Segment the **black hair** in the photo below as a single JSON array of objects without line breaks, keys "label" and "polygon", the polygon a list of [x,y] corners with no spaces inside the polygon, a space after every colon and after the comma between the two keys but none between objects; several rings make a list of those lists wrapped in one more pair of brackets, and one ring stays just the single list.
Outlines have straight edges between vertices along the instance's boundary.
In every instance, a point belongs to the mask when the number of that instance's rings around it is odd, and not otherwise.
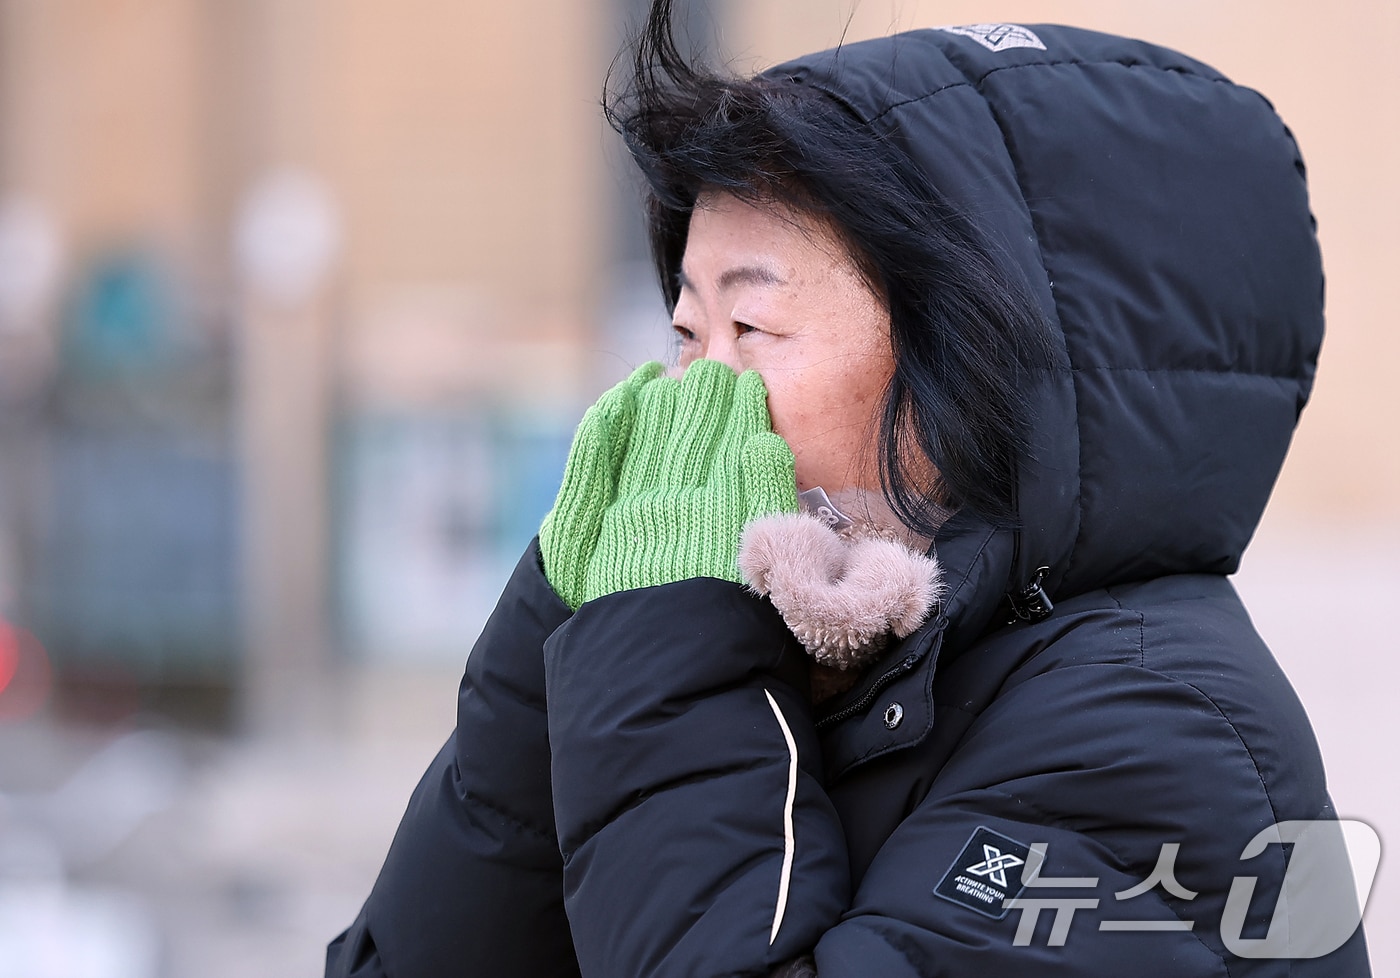
[{"label": "black hair", "polygon": [[[605,87],[604,108],[647,183],[646,215],[653,258],[667,304],[674,308],[691,213],[701,192],[726,192],[755,203],[777,204],[826,221],[843,238],[857,267],[889,310],[895,367],[884,401],[879,440],[882,488],[897,516],[911,528],[932,537],[943,508],[964,507],[1002,525],[1016,522],[1016,465],[1027,449],[1032,403],[1030,392],[1041,371],[1055,363],[1050,329],[1034,302],[1002,271],[974,225],[944,199],[902,149],[870,128],[838,101],[796,79],[771,72],[750,78],[722,74],[680,54],[673,30],[672,0],[652,0],[647,21],[632,45],[632,71],[621,87],[615,86],[616,64]],[[913,452],[932,462],[938,471],[936,485],[929,485]]]}]

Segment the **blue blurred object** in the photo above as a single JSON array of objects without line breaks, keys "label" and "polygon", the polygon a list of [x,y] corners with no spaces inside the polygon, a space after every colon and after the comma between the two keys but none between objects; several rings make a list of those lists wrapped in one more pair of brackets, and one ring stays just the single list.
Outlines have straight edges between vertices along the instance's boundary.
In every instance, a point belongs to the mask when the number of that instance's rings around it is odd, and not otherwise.
[{"label": "blue blurred object", "polygon": [[34,479],[43,488],[31,494],[34,547],[23,595],[23,615],[50,654],[57,678],[154,686],[191,684],[230,687],[236,678],[239,643],[237,467],[230,434],[230,377],[227,356],[205,342],[206,332],[180,303],[174,264],[137,242],[106,249],[86,265],[63,304],[60,361]]},{"label": "blue blurred object", "polygon": [[463,410],[459,413],[354,414],[341,421],[337,441],[335,537],[338,545],[335,574],[340,640],[349,653],[357,659],[402,662],[461,662],[466,656],[518,557],[552,503],[572,435],[572,423],[495,410]]},{"label": "blue blurred object", "polygon": [[157,369],[174,361],[178,338],[173,327],[176,317],[175,294],[158,258],[140,247],[124,247],[99,255],[86,270],[66,304],[63,327],[62,357],[65,368],[82,374],[99,376]]},{"label": "blue blurred object", "polygon": [[551,507],[558,491],[577,419],[545,418],[523,413],[508,413],[496,416],[492,428],[497,463],[493,469],[496,477],[498,497],[504,502],[498,509],[497,544],[512,566]]},{"label": "blue blurred object", "polygon": [[231,679],[237,651],[236,507],[234,463],[220,447],[180,441],[156,432],[59,430],[52,434],[49,475],[51,490],[43,524],[38,568],[29,595],[29,611],[60,672],[102,673],[113,667],[142,682],[226,682]]}]

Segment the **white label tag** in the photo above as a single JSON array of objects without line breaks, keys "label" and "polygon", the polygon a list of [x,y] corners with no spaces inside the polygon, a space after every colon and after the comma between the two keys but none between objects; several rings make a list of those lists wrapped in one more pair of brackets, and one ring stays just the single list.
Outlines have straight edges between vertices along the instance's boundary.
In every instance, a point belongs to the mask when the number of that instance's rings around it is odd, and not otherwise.
[{"label": "white label tag", "polygon": [[815,487],[799,494],[799,502],[802,510],[816,517],[833,530],[838,532],[852,525],[852,521],[838,510],[821,487]]},{"label": "white label tag", "polygon": [[971,38],[992,51],[1002,51],[1017,48],[1029,48],[1046,50],[1045,45],[1035,33],[1027,28],[1011,24],[977,24],[961,26],[947,26],[934,29]]}]

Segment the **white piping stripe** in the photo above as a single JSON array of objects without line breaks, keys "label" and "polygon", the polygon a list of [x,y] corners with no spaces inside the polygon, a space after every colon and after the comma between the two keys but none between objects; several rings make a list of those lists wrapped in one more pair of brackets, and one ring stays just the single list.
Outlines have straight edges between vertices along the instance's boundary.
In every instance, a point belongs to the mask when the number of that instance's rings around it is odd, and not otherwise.
[{"label": "white piping stripe", "polygon": [[765,689],[765,695],[781,728],[789,753],[789,771],[787,793],[784,808],[784,857],[776,907],[770,938],[770,946],[775,942],[784,917],[788,899],[795,848],[793,816],[798,770],[797,750],[794,738],[777,702],[769,691]]}]

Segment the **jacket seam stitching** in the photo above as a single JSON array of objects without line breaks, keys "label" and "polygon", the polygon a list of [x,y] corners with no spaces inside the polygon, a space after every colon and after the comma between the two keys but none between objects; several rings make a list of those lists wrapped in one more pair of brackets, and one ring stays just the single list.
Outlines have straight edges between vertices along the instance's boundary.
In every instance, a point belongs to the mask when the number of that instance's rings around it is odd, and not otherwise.
[{"label": "jacket seam stitching", "polygon": [[542,828],[535,825],[516,814],[489,801],[475,792],[466,791],[463,799],[488,810],[501,817],[514,826],[550,843],[557,845],[557,838],[555,833]]},{"label": "jacket seam stitching", "polygon": [[[1084,514],[1083,487],[1084,452],[1079,388],[1073,379],[1076,366],[1071,352],[1059,295],[1054,289],[1052,276],[1045,253],[1043,227],[1030,203],[1022,176],[1022,166],[1009,132],[992,101],[983,90],[983,83],[991,71],[976,80],[974,86],[999,134],[1020,202],[1033,233],[1036,256],[1048,290],[1059,347],[1063,350],[1064,362],[1070,371],[1069,393],[1073,400],[1072,405],[1076,460],[1073,508],[1075,514],[1074,536],[1060,581],[1068,580],[1075,563],[1083,533]],[[1014,553],[1020,558],[1020,530],[1016,529]],[[1020,574],[1020,567],[1012,566],[1012,575]],[[967,84],[974,84],[964,73]]]},{"label": "jacket seam stitching", "polygon": [[1278,814],[1267,784],[1264,779],[1251,749],[1229,716],[1211,696],[1195,684],[1185,679],[1165,673],[1150,666],[1144,665],[1135,666],[1129,663],[1115,662],[1085,662],[1061,667],[1055,671],[1062,674],[1070,670],[1100,668],[1117,668],[1140,669],[1171,684],[1192,690],[1209,705],[1215,714],[1229,726],[1237,741],[1250,759],[1251,767],[1268,803],[1270,811],[1277,823]]},{"label": "jacket seam stitching", "polygon": [[[995,535],[993,532],[984,535],[981,545],[968,563],[969,568],[975,566],[987,549]],[[944,608],[949,608],[966,585],[968,575],[964,575],[958,582],[951,593],[943,601]]]},{"label": "jacket seam stitching", "polygon": [[920,102],[956,88],[969,87],[980,90],[983,83],[992,76],[1001,72],[1042,68],[1116,66],[1128,69],[1143,69],[1193,78],[1207,83],[1228,85],[1237,88],[1242,87],[1228,79],[1205,75],[1185,66],[1164,66],[1118,59],[1094,60],[1064,59],[1017,65],[1006,65],[992,68],[974,79],[964,75],[964,80],[949,83],[927,92],[890,104],[868,119],[872,123],[878,121],[891,112],[902,107]]},{"label": "jacket seam stitching", "polygon": [[[1179,677],[1172,676],[1145,665],[1135,666],[1106,662],[1104,663],[1087,663],[1066,667],[1070,669],[1089,668],[1105,666],[1123,668],[1139,668],[1170,683],[1192,690],[1209,705],[1216,715],[1226,723],[1249,759],[1257,781],[1262,790],[1274,823],[1279,823],[1279,814],[1275,806],[1270,790],[1259,769],[1258,763],[1251,749],[1229,716],[1211,696],[1195,684]],[[1222,956],[1222,960],[1228,975],[1230,968]],[[1286,873],[1286,859],[1283,869]]]},{"label": "jacket seam stitching", "polygon": [[[1260,771],[1258,763],[1249,745],[1244,739],[1232,720],[1212,697],[1193,683],[1174,677],[1170,677],[1143,664],[1142,668],[1146,671],[1179,683],[1193,690],[1203,698],[1229,727],[1248,757],[1269,808],[1274,824],[1279,822],[1279,813],[1275,807],[1271,792]],[[1226,957],[1219,955],[1228,977],[1231,973],[1230,963]],[[1285,858],[1283,869],[1286,876],[1287,866]],[[1208,948],[1197,934],[1198,941]],[[1292,974],[1292,967],[1290,962],[1288,970]],[[1145,620],[1139,612],[1139,620]]]},{"label": "jacket seam stitching", "polygon": [[1145,617],[1140,610],[1126,608],[1110,586],[1104,589],[1106,594],[1115,604],[1120,612],[1131,614],[1137,619],[1138,627],[1138,666],[1146,669],[1145,656]]},{"label": "jacket seam stitching", "polygon": [[1279,814],[1274,804],[1272,795],[1251,749],[1230,717],[1211,696],[1195,684],[1184,679],[1169,676],[1145,665],[1142,668],[1151,673],[1191,689],[1201,696],[1228,725],[1251,762],[1251,766],[1267,801],[1275,823],[1279,822]]},{"label": "jacket seam stitching", "polygon": [[958,703],[947,701],[935,700],[935,709],[939,711],[945,711],[950,710],[975,719],[980,713],[970,710]]}]

